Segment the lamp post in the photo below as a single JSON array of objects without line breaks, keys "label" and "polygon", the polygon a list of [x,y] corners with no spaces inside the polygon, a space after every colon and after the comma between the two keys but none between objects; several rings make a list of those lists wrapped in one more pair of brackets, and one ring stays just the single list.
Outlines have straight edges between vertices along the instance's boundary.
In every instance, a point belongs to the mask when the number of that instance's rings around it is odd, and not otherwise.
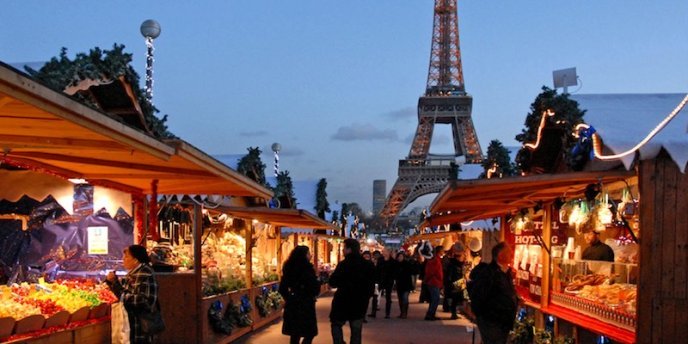
[{"label": "lamp post", "polygon": [[275,177],[277,177],[279,173],[279,152],[280,152],[282,148],[281,144],[277,143],[273,143],[271,147],[271,148],[274,153],[274,173]]},{"label": "lamp post", "polygon": [[140,31],[146,41],[147,50],[146,71],[146,97],[152,106],[153,90],[153,53],[154,51],[153,40],[159,36],[161,32],[160,24],[157,21],[150,19],[143,21],[140,27]]}]

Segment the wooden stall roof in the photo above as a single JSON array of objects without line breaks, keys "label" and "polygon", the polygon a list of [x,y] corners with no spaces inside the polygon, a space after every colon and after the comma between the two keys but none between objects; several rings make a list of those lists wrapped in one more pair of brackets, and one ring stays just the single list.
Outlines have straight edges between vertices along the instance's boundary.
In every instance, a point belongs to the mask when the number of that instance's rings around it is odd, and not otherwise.
[{"label": "wooden stall roof", "polygon": [[241,196],[272,197],[272,192],[206,155],[199,150],[180,140],[164,142],[117,121],[98,111],[46,87],[20,72],[0,62],[0,150],[0,160],[24,167],[47,171],[66,178],[82,178],[95,185],[107,186],[133,193],[152,193],[151,181],[157,178],[159,194],[202,193]]},{"label": "wooden stall roof", "polygon": [[458,180],[449,183],[431,204],[430,210],[431,216],[421,224],[421,228],[458,222],[497,217],[524,208],[532,207],[539,202],[549,202],[561,197],[574,198],[583,196],[586,186],[592,183],[602,182],[606,187],[614,189],[622,187],[627,182],[634,183],[637,177],[634,171],[591,171],[556,174],[546,174],[495,179]]},{"label": "wooden stall roof", "polygon": [[276,226],[283,227],[317,229],[325,229],[339,231],[337,227],[307,211],[298,209],[265,208],[263,207],[219,207],[214,209],[235,217],[246,219],[253,219]]}]

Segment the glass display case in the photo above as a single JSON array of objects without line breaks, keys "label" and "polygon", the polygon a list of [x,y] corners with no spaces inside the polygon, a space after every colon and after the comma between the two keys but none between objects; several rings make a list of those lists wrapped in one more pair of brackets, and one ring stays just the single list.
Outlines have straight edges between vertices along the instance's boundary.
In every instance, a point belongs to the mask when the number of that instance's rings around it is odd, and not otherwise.
[{"label": "glass display case", "polygon": [[637,301],[637,285],[639,277],[638,264],[616,263],[601,261],[575,260],[571,259],[553,258],[552,262],[551,303],[570,309],[631,331],[635,331],[637,319],[636,315]]}]

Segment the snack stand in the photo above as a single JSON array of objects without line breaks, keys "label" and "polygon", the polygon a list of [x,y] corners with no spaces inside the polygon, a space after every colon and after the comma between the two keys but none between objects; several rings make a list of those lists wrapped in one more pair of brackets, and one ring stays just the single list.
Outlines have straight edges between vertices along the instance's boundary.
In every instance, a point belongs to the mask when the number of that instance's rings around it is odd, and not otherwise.
[{"label": "snack stand", "polygon": [[[555,335],[572,336],[579,343],[593,342],[601,337],[618,343],[646,343],[682,342],[688,334],[688,317],[684,316],[686,289],[688,226],[685,209],[688,178],[685,173],[688,148],[686,137],[686,96],[682,94],[660,94],[656,95],[577,95],[573,97],[587,110],[586,121],[597,127],[588,129],[595,158],[586,164],[583,171],[496,179],[453,182],[434,200],[427,225],[438,225],[483,218],[502,217],[501,238],[514,246],[517,289],[539,329],[546,328]],[[581,259],[582,241],[580,232],[591,229],[601,234],[600,239],[614,248],[615,262],[586,261]],[[609,156],[628,151],[635,154]],[[638,143],[639,151],[628,150]],[[667,113],[675,118],[669,123]]]}]

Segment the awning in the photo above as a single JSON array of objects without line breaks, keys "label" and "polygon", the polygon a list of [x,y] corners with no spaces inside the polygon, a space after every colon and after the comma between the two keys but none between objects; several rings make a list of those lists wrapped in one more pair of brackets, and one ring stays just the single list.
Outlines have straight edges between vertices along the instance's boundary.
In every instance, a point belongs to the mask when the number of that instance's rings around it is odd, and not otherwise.
[{"label": "awning", "polygon": [[50,173],[66,178],[81,178],[95,185],[106,186],[133,193],[152,194],[152,180],[158,180],[157,192],[161,194],[201,193],[239,196],[272,197],[270,190],[252,181],[181,140],[162,142],[113,119],[102,113],[78,102],[59,92],[53,91],[7,65],[0,63],[0,150],[0,160],[18,166]]},{"label": "awning", "polygon": [[533,207],[538,203],[551,202],[560,197],[573,198],[582,197],[586,188],[589,184],[602,182],[606,187],[614,189],[625,185],[624,181],[633,182],[637,177],[633,171],[591,171],[570,173],[538,175],[497,179],[458,180],[450,182],[431,204],[430,211],[431,215],[421,224],[421,228],[496,217],[525,208]]},{"label": "awning", "polygon": [[221,206],[213,209],[222,212],[230,216],[246,219],[256,220],[260,222],[269,224],[280,227],[300,228],[311,229],[323,229],[339,231],[339,229],[309,212],[304,210],[296,209],[267,208],[261,207],[225,207]]}]

